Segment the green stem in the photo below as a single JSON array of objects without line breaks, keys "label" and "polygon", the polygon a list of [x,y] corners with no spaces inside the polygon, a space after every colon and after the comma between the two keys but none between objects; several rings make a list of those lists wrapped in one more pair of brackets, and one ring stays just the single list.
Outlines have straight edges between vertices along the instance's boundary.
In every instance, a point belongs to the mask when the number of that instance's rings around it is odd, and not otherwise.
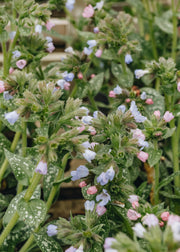
[{"label": "green stem", "polygon": [[[54,199],[54,198],[56,194],[58,190],[59,192],[59,189],[60,185],[56,185],[57,184],[53,185],[53,186],[51,190],[46,204],[47,208],[47,213],[50,208]],[[58,174],[55,180],[55,182],[63,178],[64,172],[64,170],[66,166],[67,162],[69,158],[69,153],[65,154],[65,155],[62,160],[62,168],[60,169]],[[32,243],[33,243],[34,239],[34,235],[32,233],[29,238],[20,250],[19,252],[26,252]],[[38,232],[40,230],[40,226],[38,227],[34,230],[34,232]]]},{"label": "green stem", "polygon": [[[11,146],[10,149],[11,152],[14,152],[19,140],[21,133],[22,132],[16,132],[16,133],[15,135]],[[1,167],[0,172],[0,184],[3,178],[3,176],[7,168],[8,164],[8,160],[6,159],[5,159]]]},{"label": "green stem", "polygon": [[176,5],[175,0],[172,0],[171,3],[172,7],[173,19],[173,34],[172,49],[172,57],[174,60],[175,61],[176,61],[176,57],[177,41],[177,22],[176,9]]},{"label": "green stem", "polygon": [[120,56],[120,60],[122,67],[123,73],[126,74],[127,73],[126,68],[125,58],[124,54],[121,54]]},{"label": "green stem", "polygon": [[155,87],[156,91],[159,91],[160,85],[160,78],[157,78],[156,80]]},{"label": "green stem", "polygon": [[2,42],[2,46],[3,56],[3,76],[6,78],[8,74],[9,69],[8,68],[8,56],[6,46],[6,42]]},{"label": "green stem", "polygon": [[138,18],[139,30],[141,38],[142,37],[144,37],[144,24],[141,16],[139,15],[137,16]]},{"label": "green stem", "polygon": [[76,83],[74,83],[74,86],[70,94],[70,97],[74,98],[75,94],[76,96],[77,89],[78,87]]},{"label": "green stem", "polygon": [[[158,190],[159,184],[159,161],[157,164],[156,163],[154,167],[155,171],[154,186],[154,203],[157,204],[159,203],[159,194]],[[158,143],[155,139],[154,141],[154,149],[157,150],[158,150]]]},{"label": "green stem", "polygon": [[94,110],[98,110],[98,108],[94,99],[94,98],[90,92],[89,90],[88,93],[88,98]]}]

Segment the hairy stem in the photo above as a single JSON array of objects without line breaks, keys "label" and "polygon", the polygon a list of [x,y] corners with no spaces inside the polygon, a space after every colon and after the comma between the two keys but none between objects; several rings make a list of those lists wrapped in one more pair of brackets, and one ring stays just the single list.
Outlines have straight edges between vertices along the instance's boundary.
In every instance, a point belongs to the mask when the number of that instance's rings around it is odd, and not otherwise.
[{"label": "hairy stem", "polygon": [[3,56],[3,76],[6,78],[8,74],[9,69],[8,68],[8,55],[6,46],[6,42],[2,42],[2,46]]},{"label": "hairy stem", "polygon": [[171,2],[173,17],[173,36],[172,40],[173,38],[172,45],[172,55],[171,55],[174,60],[175,61],[176,61],[176,57],[177,41],[177,20],[176,11],[176,7],[175,0],[172,0]]},{"label": "hairy stem", "polygon": [[[156,163],[154,167],[155,171],[154,186],[154,203],[157,204],[159,203],[159,194],[158,190],[159,182],[159,160],[157,164]],[[158,150],[158,143],[155,139],[154,144],[154,149],[157,150]]]}]

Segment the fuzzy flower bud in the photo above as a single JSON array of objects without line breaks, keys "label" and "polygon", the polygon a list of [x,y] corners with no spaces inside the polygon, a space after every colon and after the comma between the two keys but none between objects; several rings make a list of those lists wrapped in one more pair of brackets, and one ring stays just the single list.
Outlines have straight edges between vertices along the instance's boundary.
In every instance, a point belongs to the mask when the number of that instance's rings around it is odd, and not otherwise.
[{"label": "fuzzy flower bud", "polygon": [[114,98],[116,97],[116,95],[114,91],[110,91],[109,93],[109,97]]},{"label": "fuzzy flower bud", "polygon": [[153,112],[155,113],[154,114],[157,119],[160,119],[160,112],[161,111],[157,110]]},{"label": "fuzzy flower bud", "polygon": [[96,212],[98,216],[102,216],[107,210],[104,206],[101,206],[97,205],[96,210]]},{"label": "fuzzy flower bud", "polygon": [[90,186],[87,191],[87,194],[94,195],[92,194],[96,194],[98,190],[97,190],[96,186]]},{"label": "fuzzy flower bud", "polygon": [[164,221],[168,221],[168,219],[170,215],[170,213],[168,212],[163,212],[161,215],[161,219]]},{"label": "fuzzy flower bud", "polygon": [[150,98],[149,98],[144,102],[149,105],[150,105],[154,104],[153,100]]}]

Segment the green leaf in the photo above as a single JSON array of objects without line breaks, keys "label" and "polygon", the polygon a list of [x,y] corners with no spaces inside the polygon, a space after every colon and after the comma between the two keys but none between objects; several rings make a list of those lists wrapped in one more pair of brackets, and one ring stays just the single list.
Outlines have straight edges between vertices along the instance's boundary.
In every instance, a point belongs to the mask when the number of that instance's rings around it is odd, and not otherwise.
[{"label": "green leaf", "polygon": [[63,251],[58,242],[53,239],[53,238],[47,236],[49,235],[42,233],[34,233],[34,237],[37,244],[41,250],[43,252],[63,252]]},{"label": "green leaf", "polygon": [[[3,218],[3,225],[6,226],[9,222],[14,214],[17,210],[17,206],[19,201],[23,198],[26,192],[26,190],[23,191],[19,194],[14,197],[11,201],[7,209]],[[34,192],[31,198],[32,199],[39,199],[40,197],[40,195],[41,189],[39,184]]]},{"label": "green leaf", "polygon": [[176,129],[176,127],[172,128],[168,128],[165,130],[165,134],[163,134],[163,139],[166,139],[172,136]]},{"label": "green leaf", "polygon": [[6,148],[8,148],[6,149],[10,148],[11,143],[1,132],[0,135],[0,155],[4,154],[4,153],[3,149]]},{"label": "green leaf", "polygon": [[147,151],[149,155],[148,160],[148,164],[149,162],[150,167],[152,167],[159,162],[160,159],[162,155],[162,150],[156,150],[152,148],[148,148]]},{"label": "green leaf", "polygon": [[104,77],[104,73],[101,73],[97,75],[89,81],[88,88],[91,93],[95,96],[100,90],[103,84]]},{"label": "green leaf", "polygon": [[71,177],[73,176],[68,176],[70,177],[67,177],[58,181],[57,181],[52,184],[56,185],[60,184],[64,182],[65,183],[69,183],[71,181]]},{"label": "green leaf", "polygon": [[167,198],[176,199],[180,199],[180,195],[171,194],[164,191],[159,191],[159,195],[160,194]]},{"label": "green leaf", "polygon": [[9,201],[7,197],[0,193],[0,212],[7,207],[8,207],[9,203]]},{"label": "green leaf", "polygon": [[164,97],[157,91],[155,89],[146,87],[147,88],[143,88],[142,87],[141,92],[146,92],[147,98],[151,98],[152,99],[154,103],[151,105],[146,105],[145,109],[148,115],[149,114],[154,114],[152,113],[156,110],[158,110],[162,113],[160,114],[163,114],[165,110],[165,104]]},{"label": "green leaf", "polygon": [[162,17],[155,17],[155,23],[159,28],[161,30],[166,33],[171,34],[173,34],[173,24],[167,20]]},{"label": "green leaf", "polygon": [[28,159],[20,156],[16,154],[14,154],[5,149],[5,155],[11,167],[16,178],[22,185],[26,185],[26,187],[29,183],[30,178],[31,179],[34,169],[34,166],[32,162]]},{"label": "green leaf", "polygon": [[113,74],[117,79],[120,86],[124,88],[128,88],[132,87],[134,80],[134,76],[130,69],[128,68],[126,68],[126,73],[123,72],[122,67],[120,64],[117,64],[113,62],[112,61],[111,70]]},{"label": "green leaf", "polygon": [[96,35],[91,32],[81,31],[77,30],[79,36],[83,38],[84,41],[90,40],[94,39],[95,36]]},{"label": "green leaf", "polygon": [[173,180],[175,176],[179,176],[180,175],[180,171],[178,172],[176,172],[167,177],[160,182],[158,187],[157,190],[158,191],[163,187],[167,185],[172,181],[173,181]]},{"label": "green leaf", "polygon": [[102,54],[101,57],[101,59],[110,60],[114,60],[117,56],[115,52],[114,51],[114,50],[107,49],[109,50],[105,49]]},{"label": "green leaf", "polygon": [[23,219],[25,223],[29,226],[34,228],[39,226],[40,223],[44,220],[46,215],[47,209],[45,202],[39,199],[33,199],[28,202],[26,202],[23,198],[18,201],[17,208],[18,213]]},{"label": "green leaf", "polygon": [[8,33],[6,30],[3,30],[0,34],[0,41],[1,43],[4,42],[8,41],[9,38]]}]

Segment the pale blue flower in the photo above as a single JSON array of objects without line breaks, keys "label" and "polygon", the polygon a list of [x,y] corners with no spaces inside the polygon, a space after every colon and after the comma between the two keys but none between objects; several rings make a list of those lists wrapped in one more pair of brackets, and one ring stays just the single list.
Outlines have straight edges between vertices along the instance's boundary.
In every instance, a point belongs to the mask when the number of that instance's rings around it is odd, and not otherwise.
[{"label": "pale blue flower", "polygon": [[105,172],[102,172],[97,178],[97,182],[101,184],[100,185],[104,186],[105,185],[109,182],[109,180]]},{"label": "pale blue flower", "polygon": [[17,50],[16,50],[12,52],[13,56],[13,59],[18,58],[21,56],[21,52]]},{"label": "pale blue flower", "polygon": [[139,79],[144,76],[144,75],[149,73],[149,71],[147,70],[146,70],[139,69],[135,70],[134,74],[135,72],[135,76],[138,80]]},{"label": "pale blue flower", "polygon": [[47,43],[52,43],[53,41],[53,40],[50,36],[46,36],[46,39]]},{"label": "pale blue flower", "polygon": [[42,26],[38,24],[35,26],[35,32],[38,33],[42,33]]},{"label": "pale blue flower", "polygon": [[38,173],[43,174],[41,175],[46,175],[47,173],[47,163],[42,161],[40,161],[35,169],[35,172]]},{"label": "pale blue flower", "polygon": [[19,115],[16,111],[12,111],[12,112],[5,113],[4,115],[6,120],[12,125],[18,120],[19,116]]},{"label": "pale blue flower", "polygon": [[121,110],[123,114],[126,110],[126,106],[124,105],[120,105],[117,109],[117,110]]},{"label": "pale blue flower", "polygon": [[68,10],[71,11],[74,9],[75,0],[67,0],[65,5]]},{"label": "pale blue flower", "polygon": [[139,150],[143,150],[146,146],[147,149],[149,147],[149,143],[148,142],[141,139],[138,139],[138,145],[142,148]]},{"label": "pale blue flower", "polygon": [[98,111],[94,111],[93,114],[93,116],[96,120],[98,117]]},{"label": "pale blue flower", "polygon": [[89,49],[90,49],[97,45],[97,44],[96,40],[88,40],[87,43],[89,45]]},{"label": "pale blue flower", "polygon": [[64,84],[67,82],[63,79],[61,79],[57,81],[57,85],[60,87],[62,88],[60,89],[64,89]]},{"label": "pale blue flower", "polygon": [[9,91],[4,91],[3,94],[3,98],[6,100],[14,99],[12,98],[14,97],[9,94]]},{"label": "pale blue flower", "polygon": [[93,151],[86,149],[84,153],[83,154],[84,157],[90,164],[92,160],[95,159],[96,153]]},{"label": "pale blue flower", "polygon": [[86,47],[85,46],[83,51],[85,55],[90,55],[93,51],[94,50]]},{"label": "pale blue flower", "polygon": [[13,31],[9,33],[9,36],[11,40],[13,40],[16,34],[16,31]]},{"label": "pale blue flower", "polygon": [[92,212],[94,208],[95,204],[95,201],[93,200],[91,201],[87,200],[84,204],[85,208],[87,211],[91,211]]},{"label": "pale blue flower", "polygon": [[91,124],[93,117],[89,116],[83,116],[81,120],[84,124]]},{"label": "pale blue flower", "polygon": [[68,73],[66,70],[62,75],[65,81],[66,80],[68,82],[73,80],[74,78],[74,74],[72,73]]},{"label": "pale blue flower", "polygon": [[139,112],[137,107],[135,101],[132,101],[131,103],[130,110],[136,122],[140,123],[145,121],[146,120],[148,119],[144,116],[142,116],[140,112]]},{"label": "pale blue flower", "polygon": [[64,50],[66,53],[73,54],[74,52],[74,51],[72,47],[68,47]]},{"label": "pale blue flower", "polygon": [[108,180],[112,181],[113,180],[115,175],[115,172],[112,165],[106,172],[106,177],[107,175]]},{"label": "pale blue flower", "polygon": [[56,235],[57,235],[58,231],[57,232],[57,227],[58,226],[52,224],[48,225],[47,230],[48,237],[49,235],[50,237]]},{"label": "pale blue flower", "polygon": [[130,54],[126,54],[125,57],[125,63],[127,64],[131,64],[129,63],[133,62],[133,60]]},{"label": "pale blue flower", "polygon": [[90,111],[89,110],[89,109],[83,106],[79,108],[82,109],[86,111],[86,115],[88,115]]},{"label": "pale blue flower", "polygon": [[95,32],[93,33],[99,33],[99,28],[98,27],[94,27],[93,31]]},{"label": "pale blue flower", "polygon": [[76,171],[72,171],[71,174],[72,178],[70,179],[73,181],[80,180],[78,179],[83,178],[89,175],[89,171],[87,167],[83,165],[80,165],[77,169]]},{"label": "pale blue flower", "polygon": [[89,141],[85,141],[87,142],[84,142],[81,144],[84,148],[89,149],[87,148],[91,148],[91,143],[90,145]]},{"label": "pale blue flower", "polygon": [[104,1],[103,0],[101,1],[95,4],[97,5],[93,8],[96,9],[101,10],[104,4]]},{"label": "pale blue flower", "polygon": [[147,96],[146,97],[146,92],[142,92],[142,95],[141,93],[140,97],[142,100],[146,100]]},{"label": "pale blue flower", "polygon": [[101,201],[99,204],[99,206],[105,206],[110,200],[111,202],[111,198],[109,194],[108,194],[106,189],[103,189],[103,192],[100,194],[96,196],[96,201]]},{"label": "pale blue flower", "polygon": [[114,87],[113,91],[116,93],[114,94],[120,95],[118,94],[122,94],[122,87],[121,89],[119,85],[117,85],[115,89]]}]

